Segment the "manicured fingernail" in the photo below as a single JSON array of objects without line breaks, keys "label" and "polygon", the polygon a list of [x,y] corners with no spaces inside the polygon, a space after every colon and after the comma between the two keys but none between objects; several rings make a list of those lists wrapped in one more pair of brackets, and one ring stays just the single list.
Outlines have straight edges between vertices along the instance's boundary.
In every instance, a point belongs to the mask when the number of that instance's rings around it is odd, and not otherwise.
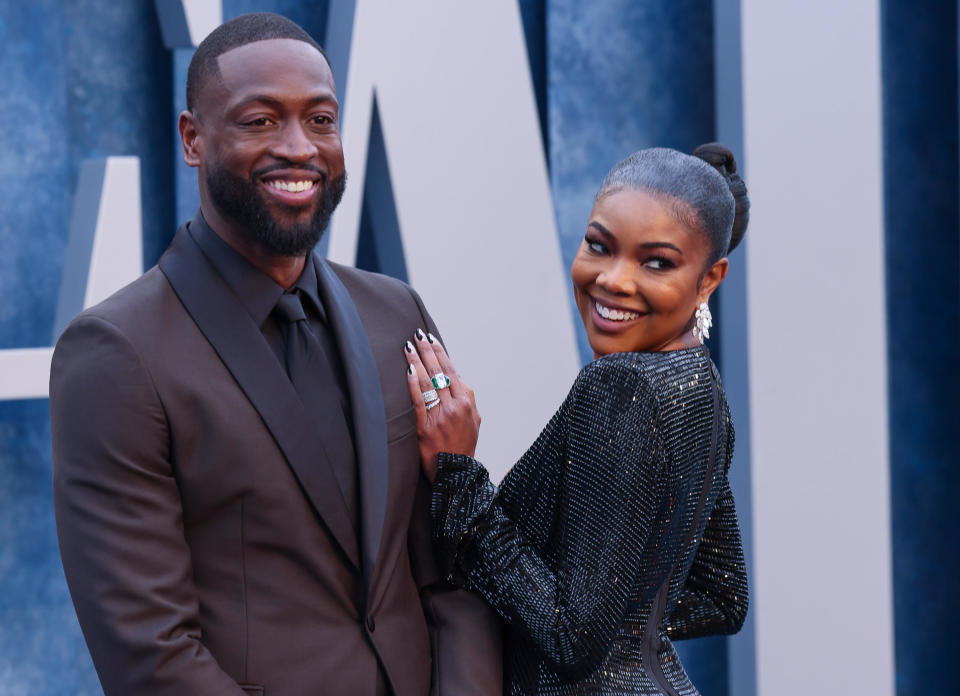
[{"label": "manicured fingernail", "polygon": [[411,365],[408,365],[408,370],[407,370],[409,375],[414,375],[415,373],[415,368],[413,364],[409,364]]},{"label": "manicured fingernail", "polygon": [[418,328],[415,333],[417,339],[422,341],[425,337],[425,336],[424,332],[420,329]]},{"label": "manicured fingernail", "polygon": [[414,352],[414,348],[413,344],[409,341],[406,341],[405,345],[405,349],[408,353],[412,353]]},{"label": "manicured fingernail", "polygon": [[427,336],[428,341],[432,344],[437,343],[437,339],[434,337],[432,333],[428,333]]}]

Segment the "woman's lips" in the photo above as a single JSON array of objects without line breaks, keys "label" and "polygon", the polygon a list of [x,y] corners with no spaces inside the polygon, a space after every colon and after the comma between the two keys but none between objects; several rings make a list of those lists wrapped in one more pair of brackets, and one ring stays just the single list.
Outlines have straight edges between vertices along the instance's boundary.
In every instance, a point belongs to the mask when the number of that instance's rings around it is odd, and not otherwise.
[{"label": "woman's lips", "polygon": [[643,312],[639,312],[615,308],[591,298],[591,311],[593,322],[599,329],[606,331],[620,331],[632,325],[638,320],[648,313]]}]

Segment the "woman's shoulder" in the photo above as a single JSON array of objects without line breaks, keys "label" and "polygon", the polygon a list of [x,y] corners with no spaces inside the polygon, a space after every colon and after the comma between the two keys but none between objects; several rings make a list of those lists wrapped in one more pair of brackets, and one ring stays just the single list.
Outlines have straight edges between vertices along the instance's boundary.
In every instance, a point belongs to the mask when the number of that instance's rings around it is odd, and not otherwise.
[{"label": "woman's shoulder", "polygon": [[670,374],[679,371],[699,370],[708,372],[712,370],[712,363],[708,349],[704,345],[692,348],[658,352],[631,352],[613,353],[601,356],[586,365],[580,372],[579,379],[588,380],[608,380],[612,378],[632,376],[650,383],[655,383],[668,378]]},{"label": "woman's shoulder", "polygon": [[599,357],[582,368],[573,386],[572,395],[581,406],[585,402],[595,408],[606,405],[618,410],[636,403],[638,401],[652,403],[656,401],[656,389],[650,377],[647,363],[641,353],[615,353]]},{"label": "woman's shoulder", "polygon": [[644,354],[624,352],[626,353],[612,353],[598,357],[583,367],[578,376],[578,381],[588,383],[594,382],[605,383],[613,383],[624,380],[637,380],[644,381],[646,368]]},{"label": "woman's shoulder", "polygon": [[707,349],[703,346],[684,350],[659,352],[627,352],[604,355],[587,364],[581,371],[575,384],[575,391],[595,389],[612,394],[628,395],[632,398],[644,397],[655,400],[665,391],[671,391],[674,383],[686,381],[693,375],[699,377],[715,376],[715,371]]}]

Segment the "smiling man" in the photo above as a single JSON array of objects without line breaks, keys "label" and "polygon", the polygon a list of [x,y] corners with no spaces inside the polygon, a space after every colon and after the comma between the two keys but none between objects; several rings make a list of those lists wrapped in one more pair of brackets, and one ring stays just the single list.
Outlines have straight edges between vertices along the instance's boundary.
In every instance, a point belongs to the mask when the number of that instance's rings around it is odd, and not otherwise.
[{"label": "smiling man", "polygon": [[499,626],[479,599],[444,585],[433,559],[413,411],[409,403],[402,345],[419,327],[437,331],[416,293],[397,280],[326,262],[312,252],[342,194],[346,180],[339,128],[339,108],[330,65],[320,47],[299,26],[275,14],[242,15],[215,30],[199,47],[188,69],[187,109],[179,118],[184,159],[198,170],[201,209],[179,232],[157,266],[109,299],[77,317],[58,342],[51,377],[51,408],[57,524],[64,569],[83,632],[106,694],[311,696],[315,694],[500,694]]}]

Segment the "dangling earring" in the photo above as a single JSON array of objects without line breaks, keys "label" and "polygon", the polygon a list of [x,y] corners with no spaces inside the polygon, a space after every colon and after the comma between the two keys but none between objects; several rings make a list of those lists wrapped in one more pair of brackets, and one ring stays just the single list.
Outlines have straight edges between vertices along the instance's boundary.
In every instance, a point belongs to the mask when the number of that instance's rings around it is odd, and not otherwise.
[{"label": "dangling earring", "polygon": [[709,330],[713,324],[711,312],[706,302],[701,302],[695,313],[696,324],[692,332],[702,345],[706,339],[709,338]]}]

